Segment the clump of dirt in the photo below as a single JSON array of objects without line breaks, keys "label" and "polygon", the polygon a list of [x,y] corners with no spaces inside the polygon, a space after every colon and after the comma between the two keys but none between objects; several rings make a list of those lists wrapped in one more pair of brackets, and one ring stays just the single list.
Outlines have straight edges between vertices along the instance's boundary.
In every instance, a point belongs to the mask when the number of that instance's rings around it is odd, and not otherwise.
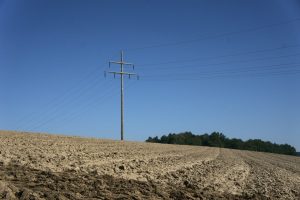
[{"label": "clump of dirt", "polygon": [[4,166],[3,163],[0,163],[1,179],[0,186],[1,198],[6,199],[88,199],[168,199],[194,199],[208,197],[217,197],[221,198],[225,197],[237,199],[242,198],[242,196],[236,196],[228,194],[220,194],[216,192],[195,190],[190,187],[182,187],[175,184],[167,185],[163,185],[157,182],[151,181],[145,182],[114,177],[109,175],[100,175],[71,172],[62,172],[56,173],[36,170],[17,165],[12,163]]}]

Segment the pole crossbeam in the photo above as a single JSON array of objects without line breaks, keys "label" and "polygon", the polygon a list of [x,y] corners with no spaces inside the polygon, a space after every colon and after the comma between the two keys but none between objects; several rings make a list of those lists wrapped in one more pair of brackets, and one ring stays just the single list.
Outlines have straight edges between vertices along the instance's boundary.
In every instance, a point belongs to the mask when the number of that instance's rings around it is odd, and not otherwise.
[{"label": "pole crossbeam", "polygon": [[117,74],[130,75],[136,75],[137,77],[137,74],[135,73],[122,72],[108,71],[108,73]]},{"label": "pole crossbeam", "polygon": [[110,65],[111,63],[116,64],[130,65],[134,66],[134,64],[132,63],[123,62],[117,61],[109,61]]},{"label": "pole crossbeam", "polygon": [[[108,71],[107,73],[109,73],[114,74],[114,78],[116,75],[120,75],[121,79],[121,140],[124,140],[124,82],[123,77],[124,75],[128,75],[129,79],[132,76],[136,76],[138,80],[139,78],[139,76],[135,73],[124,72],[124,66],[127,65],[132,66],[134,71],[134,65],[135,64],[131,63],[124,62],[123,53],[123,51],[121,51],[121,56],[120,61],[109,61],[109,69],[111,66],[111,64],[116,64],[120,65],[120,70],[119,72],[115,71]],[[105,70],[105,75],[106,73],[106,71]]]}]

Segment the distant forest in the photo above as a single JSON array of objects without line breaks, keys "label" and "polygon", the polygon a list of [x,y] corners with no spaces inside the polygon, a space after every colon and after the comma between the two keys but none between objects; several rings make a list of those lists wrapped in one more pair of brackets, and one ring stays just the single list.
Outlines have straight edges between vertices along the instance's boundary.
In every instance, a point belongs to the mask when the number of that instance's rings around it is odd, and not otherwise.
[{"label": "distant forest", "polygon": [[172,144],[190,145],[203,146],[218,147],[235,149],[246,150],[275,153],[290,155],[297,155],[296,149],[292,146],[287,144],[280,144],[272,143],[268,141],[263,141],[259,139],[251,139],[244,141],[240,139],[232,138],[233,139],[228,138],[223,134],[218,132],[214,132],[210,134],[195,135],[190,132],[177,133],[179,134],[171,133],[168,135],[163,135],[161,138],[155,137],[154,138],[150,137],[145,142]]}]

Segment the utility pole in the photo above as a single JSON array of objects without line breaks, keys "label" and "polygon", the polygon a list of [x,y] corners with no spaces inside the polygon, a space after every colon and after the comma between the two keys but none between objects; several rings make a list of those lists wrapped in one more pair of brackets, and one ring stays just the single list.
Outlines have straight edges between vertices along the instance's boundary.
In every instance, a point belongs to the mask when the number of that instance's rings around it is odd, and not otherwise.
[{"label": "utility pole", "polygon": [[[111,64],[119,64],[120,66],[120,72],[112,71],[108,71],[108,73],[110,73],[114,74],[114,79],[116,75],[120,75],[121,83],[121,140],[125,139],[124,138],[124,84],[123,77],[124,75],[128,75],[129,80],[131,77],[132,76],[136,76],[138,80],[139,76],[135,73],[124,72],[124,66],[132,66],[132,67],[134,71],[134,65],[133,63],[129,63],[125,62],[124,61],[123,51],[121,51],[121,54],[120,61],[109,61],[109,69],[111,66]],[[105,72],[105,78],[106,76],[106,70]]]}]

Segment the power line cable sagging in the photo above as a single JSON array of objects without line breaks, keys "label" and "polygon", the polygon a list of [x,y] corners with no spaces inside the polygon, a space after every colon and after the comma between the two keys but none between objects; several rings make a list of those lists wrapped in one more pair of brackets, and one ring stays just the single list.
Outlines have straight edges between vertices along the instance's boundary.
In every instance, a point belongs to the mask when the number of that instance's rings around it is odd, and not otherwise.
[{"label": "power line cable sagging", "polygon": [[[235,57],[243,55],[248,55],[267,52],[284,50],[292,48],[298,48],[300,44],[293,44],[272,48],[262,49],[217,56],[212,56],[205,58],[195,58],[183,60],[172,60],[161,62],[144,64],[140,65],[142,70],[153,70],[156,74],[147,73],[147,75],[143,76],[143,80],[148,81],[161,80],[165,81],[176,80],[200,80],[206,78],[215,78],[252,77],[281,76],[292,75],[300,75],[299,62],[280,62],[258,65],[253,65],[249,62],[268,61],[275,59],[299,56],[299,53],[284,55],[269,57],[254,58],[243,60],[237,60],[215,63],[204,63],[182,66],[180,63],[197,62],[206,59],[212,59],[230,57]],[[80,81],[73,87],[57,97],[45,104],[44,108],[46,112],[39,112],[24,116],[17,124],[19,125],[18,129],[28,127],[35,130],[39,128],[44,127],[54,121],[61,119],[65,121],[80,116],[81,111],[85,110],[96,104],[100,97],[91,98],[88,102],[84,102],[80,101],[86,94],[96,88],[101,82],[97,77],[90,79],[97,73],[93,73],[100,68],[96,68],[90,72]],[[189,43],[243,33],[256,31],[268,28],[299,22],[300,18],[294,19],[282,22],[235,31],[200,37],[193,39],[162,44],[158,44],[127,50],[135,50],[151,48],[158,48],[168,46],[180,45]],[[123,74],[130,78],[136,74],[123,71],[123,66],[135,66],[131,63],[127,63],[123,61],[123,52],[120,61],[113,61],[109,64],[117,64],[121,65],[121,72],[108,72],[115,76],[120,74],[121,84],[121,123],[123,123]],[[60,112],[65,105],[72,105],[77,108],[73,112],[61,114]],[[103,98],[111,95],[109,91],[113,88],[107,87],[103,93]],[[189,68],[188,73],[181,73],[180,69],[184,68]],[[238,66],[229,68],[226,66],[237,62]],[[172,73],[158,73],[168,69],[172,69]],[[214,68],[206,69],[212,66],[220,66],[225,68],[218,69]],[[123,124],[121,124],[121,139],[123,139]],[[250,63],[249,65],[245,66],[244,63]],[[153,67],[148,68],[148,66],[157,66]],[[177,66],[173,64],[180,64]]]},{"label": "power line cable sagging", "polygon": [[242,34],[241,33],[253,32],[269,28],[274,27],[285,25],[293,23],[300,22],[300,18],[295,18],[293,19],[292,19],[284,21],[271,24],[265,25],[249,28],[244,29],[225,33],[216,34],[212,34],[205,36],[197,37],[197,38],[179,41],[167,43],[157,44],[150,45],[142,47],[130,48],[124,50],[128,51],[134,51],[146,49],[160,48],[163,47],[174,46],[186,44],[204,40],[213,39],[224,37],[232,35]]},{"label": "power line cable sagging", "polygon": [[[33,125],[31,126],[32,130],[37,130],[42,128],[46,126],[47,125],[54,124],[54,122],[58,122],[63,125],[63,122],[66,122],[72,119],[73,119],[74,115],[76,115],[80,114],[87,108],[96,101],[99,103],[104,103],[103,100],[107,100],[107,96],[109,96],[112,92],[116,91],[111,83],[107,83],[109,84],[103,84],[102,86],[103,90],[101,92],[91,90],[91,88],[87,90],[86,91],[85,93],[79,94],[80,98],[76,99],[76,101],[70,101],[66,103],[69,105],[69,109],[64,108],[65,106],[66,105],[62,105],[52,110],[53,112],[44,116],[44,118]],[[87,92],[94,93],[94,94],[98,94],[100,93],[100,97],[97,95],[92,95],[92,98],[85,100],[87,97]],[[94,86],[101,85],[99,84],[93,86],[93,88],[97,89],[101,89]]]},{"label": "power line cable sagging", "polygon": [[[156,63],[141,64],[139,65],[141,69],[154,69],[155,67],[148,68],[148,66],[156,66],[160,68],[165,68],[165,66],[163,65],[182,63],[191,62],[195,62],[209,60],[215,60],[218,58],[223,58],[236,56],[247,55],[252,54],[269,52],[281,50],[284,50],[292,48],[296,48],[300,47],[300,44],[292,44],[294,45],[289,45],[273,48],[269,48],[265,49],[255,50],[243,52],[239,52],[232,54],[222,55],[218,56],[202,57],[198,57],[189,59],[179,60],[172,60]],[[300,53],[295,53],[297,54],[285,55],[272,57],[260,58],[258,59],[266,59],[279,58],[293,56],[298,56]],[[252,59],[248,60],[250,61],[254,60]],[[170,66],[173,68],[174,66],[175,65]],[[247,60],[245,61],[241,61],[243,62],[246,62]],[[238,62],[242,62],[240,61],[238,61]]]},{"label": "power line cable sagging", "polygon": [[143,79],[148,81],[161,80],[169,81],[172,80],[199,80],[209,78],[222,78],[255,77],[278,76],[294,75],[298,75],[300,72],[300,62],[298,63],[275,64],[271,65],[259,65],[255,66],[239,67],[223,69],[212,69],[204,70],[192,71],[185,73],[178,73],[174,72],[166,74],[152,75],[145,75]]},{"label": "power line cable sagging", "polygon": [[70,87],[66,89],[63,93],[59,94],[48,101],[43,105],[43,112],[41,111],[32,112],[21,117],[16,123],[18,125],[17,130],[24,130],[24,128],[29,127],[33,127],[30,124],[39,120],[49,114],[47,111],[48,110],[56,109],[59,106],[64,105],[68,102],[73,99],[74,95],[75,95],[84,91],[92,85],[95,85],[95,81],[99,81],[99,78],[95,77],[94,76],[98,74],[99,67],[96,67],[91,70],[84,75],[83,75],[81,79],[75,83]]},{"label": "power line cable sagging", "polygon": [[[78,87],[71,88],[66,95],[61,96],[61,98],[55,98],[58,100],[53,102],[50,101],[44,109],[37,113],[33,113],[27,121],[23,120],[24,125],[20,126],[23,130],[38,131],[42,128],[53,127],[54,122],[60,122],[69,118],[70,118],[77,113],[80,113],[82,109],[86,107],[97,99],[99,101],[103,101],[108,95],[114,91],[113,87],[112,82],[107,82],[100,78],[101,72],[94,74],[99,76],[92,79],[86,79],[87,83],[83,85],[79,83]],[[100,89],[100,91],[95,91],[96,89]],[[91,95],[94,93],[95,95]],[[84,99],[88,99],[87,101]]]}]

